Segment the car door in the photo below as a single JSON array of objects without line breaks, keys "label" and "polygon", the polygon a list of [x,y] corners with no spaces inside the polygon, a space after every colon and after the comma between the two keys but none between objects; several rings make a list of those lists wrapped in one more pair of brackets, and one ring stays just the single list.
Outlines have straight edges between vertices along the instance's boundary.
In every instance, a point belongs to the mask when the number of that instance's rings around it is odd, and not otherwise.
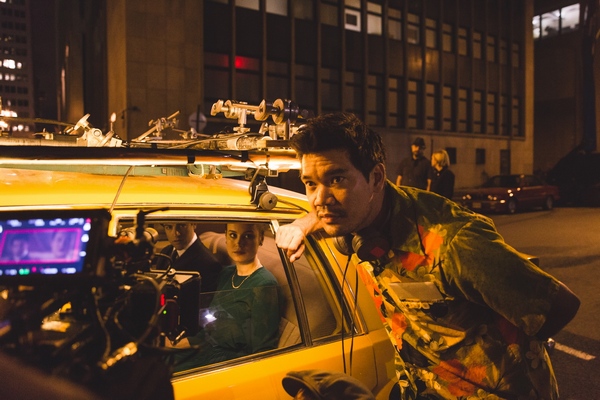
[{"label": "car door", "polygon": [[545,197],[544,189],[539,180],[535,176],[531,175],[526,175],[522,178],[523,184],[523,196],[525,200],[524,204],[529,208],[538,207],[542,205],[544,201]]},{"label": "car door", "polygon": [[[343,269],[335,262],[331,264],[331,252],[325,239],[309,239],[304,256],[291,265],[275,245],[273,234],[278,222],[274,222],[267,233],[258,255],[262,263],[278,280],[282,300],[279,344],[274,349],[175,373],[172,381],[176,399],[289,399],[281,384],[282,377],[289,371],[315,368],[343,371],[346,363],[346,371],[359,379],[375,392],[389,392],[389,379],[386,367],[393,358],[392,348],[376,314],[375,308],[365,290],[360,291],[360,299],[369,315],[366,319],[374,328],[371,333],[361,313],[366,311],[355,305],[350,288],[355,287],[357,283],[339,282]],[[223,257],[222,235],[202,232],[198,235],[211,251],[219,257]]]}]

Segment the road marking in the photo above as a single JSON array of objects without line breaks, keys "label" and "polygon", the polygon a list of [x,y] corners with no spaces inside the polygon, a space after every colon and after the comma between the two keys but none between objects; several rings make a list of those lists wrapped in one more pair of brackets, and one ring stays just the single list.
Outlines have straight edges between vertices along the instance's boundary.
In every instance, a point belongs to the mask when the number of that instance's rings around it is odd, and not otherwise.
[{"label": "road marking", "polygon": [[556,342],[554,347],[555,349],[566,353],[576,357],[587,361],[595,359],[596,357],[582,351],[577,350],[565,345],[559,344],[561,343]]}]

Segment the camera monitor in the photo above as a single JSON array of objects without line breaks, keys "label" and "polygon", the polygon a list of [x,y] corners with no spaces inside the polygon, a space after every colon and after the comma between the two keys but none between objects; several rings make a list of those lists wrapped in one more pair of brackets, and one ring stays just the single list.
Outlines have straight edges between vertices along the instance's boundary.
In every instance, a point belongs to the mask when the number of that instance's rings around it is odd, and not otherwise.
[{"label": "camera monitor", "polygon": [[66,278],[71,277],[94,276],[102,244],[102,238],[107,235],[107,224],[110,218],[109,213],[102,209],[86,210],[44,210],[9,212],[0,212],[0,283],[7,283],[16,281],[23,282],[45,281],[54,277]]}]

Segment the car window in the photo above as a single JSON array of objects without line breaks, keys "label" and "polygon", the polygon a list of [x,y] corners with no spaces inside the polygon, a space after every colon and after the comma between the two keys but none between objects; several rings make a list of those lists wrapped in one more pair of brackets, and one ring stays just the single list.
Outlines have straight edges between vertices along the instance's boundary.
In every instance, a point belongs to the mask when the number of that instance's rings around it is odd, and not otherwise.
[{"label": "car window", "polygon": [[[179,279],[191,278],[179,287],[179,294],[183,303],[179,305],[180,330],[185,329],[184,336],[193,336],[192,343],[199,348],[206,344],[212,347],[211,351],[194,353],[184,351],[177,357],[175,371],[181,373],[200,367],[217,365],[246,356],[277,350],[283,350],[300,344],[311,345],[337,337],[348,324],[342,324],[342,313],[336,287],[327,272],[326,263],[316,247],[310,246],[303,256],[292,264],[282,258],[282,252],[276,247],[273,231],[269,225],[265,225],[264,241],[258,250],[258,257],[264,267],[276,279],[276,285],[260,288],[245,288],[243,283],[239,280],[225,282],[221,279],[217,290],[202,290],[197,300],[196,282],[191,275],[202,266],[214,261],[200,259],[194,264],[186,264],[185,271],[175,267]],[[234,265],[227,251],[225,231],[226,223],[203,220],[197,221],[148,220],[147,227],[156,231],[155,255],[151,271],[161,271],[175,258],[173,246],[169,240],[168,230],[182,229],[176,224],[195,223],[194,231],[209,254],[224,271]],[[131,230],[132,221],[121,221],[121,232]],[[241,326],[234,320],[245,313],[250,315]],[[254,335],[245,326],[261,326],[254,330]],[[258,310],[249,310],[251,304],[260,306]],[[206,277],[202,275],[201,286],[205,286]],[[229,303],[237,304],[237,308],[233,307]],[[276,322],[277,330],[272,328]]]},{"label": "car window", "polygon": [[301,297],[303,301],[311,340],[315,341],[324,340],[337,335],[341,333],[343,327],[346,327],[342,323],[342,314],[339,300],[338,291],[333,284],[330,276],[327,272],[327,262],[314,246],[308,246],[307,250],[301,258],[294,263],[294,270],[298,280]]},{"label": "car window", "polygon": [[[175,358],[175,371],[182,371],[217,363],[300,343],[299,329],[286,325],[283,320],[297,320],[294,307],[288,307],[286,293],[290,292],[288,280],[269,223],[250,221],[231,231],[237,239],[248,236],[254,251],[245,245],[227,244],[226,233],[228,225],[224,222],[213,222],[205,220],[161,220],[147,220],[146,231],[154,231],[156,242],[150,270],[154,277],[162,277],[161,283],[168,281],[166,271],[175,276],[177,283],[164,285],[160,303],[176,303],[166,312],[171,314],[171,319],[161,315],[160,328],[166,342],[184,338],[192,345],[191,351],[182,350]],[[238,274],[235,260],[245,259],[250,252],[256,252],[262,268],[257,269],[250,275]],[[120,224],[120,235],[131,231],[132,221],[122,220]],[[187,239],[195,236],[199,239],[183,251]],[[264,238],[256,234],[264,231]],[[280,340],[285,332],[285,340]],[[191,277],[184,281],[183,276]]]}]

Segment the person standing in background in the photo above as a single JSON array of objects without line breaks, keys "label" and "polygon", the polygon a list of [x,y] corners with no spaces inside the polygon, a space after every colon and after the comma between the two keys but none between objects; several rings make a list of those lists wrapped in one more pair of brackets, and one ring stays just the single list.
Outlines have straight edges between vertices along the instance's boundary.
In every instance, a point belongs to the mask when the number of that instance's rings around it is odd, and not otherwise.
[{"label": "person standing in background", "polygon": [[411,146],[411,156],[402,160],[398,169],[396,183],[397,187],[401,185],[415,187],[420,189],[427,190],[430,184],[429,179],[430,162],[424,155],[424,151],[426,147],[424,139],[418,136],[413,142]]},{"label": "person standing in background", "polygon": [[429,174],[430,185],[428,190],[441,195],[449,199],[452,199],[454,193],[455,175],[448,167],[450,166],[450,161],[448,153],[444,149],[433,152],[431,158],[431,167]]}]

